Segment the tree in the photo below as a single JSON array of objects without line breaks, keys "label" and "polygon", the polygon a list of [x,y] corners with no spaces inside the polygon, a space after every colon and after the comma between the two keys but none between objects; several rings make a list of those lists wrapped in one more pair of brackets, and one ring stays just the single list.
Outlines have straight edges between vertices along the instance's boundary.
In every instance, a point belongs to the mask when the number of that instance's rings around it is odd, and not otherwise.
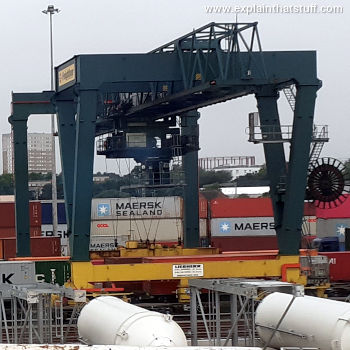
[{"label": "tree", "polygon": [[199,168],[199,187],[203,187],[207,185],[216,185],[213,187],[220,187],[219,184],[230,182],[232,180],[232,176],[230,172],[228,171],[218,171],[210,170],[208,171],[201,168]]},{"label": "tree", "polygon": [[[52,187],[51,183],[47,183],[49,184],[44,185],[42,189],[42,191],[39,197],[40,200],[51,200],[52,198]],[[62,173],[56,176],[57,192],[57,199],[64,199],[63,180]]]},{"label": "tree", "polygon": [[51,180],[51,173],[44,174],[40,173],[29,173],[28,177],[29,181],[33,181],[46,180]]},{"label": "tree", "polygon": [[3,195],[13,195],[14,193],[14,186],[13,175],[11,174],[4,174],[0,176],[0,194]]},{"label": "tree", "polygon": [[258,172],[254,173],[249,173],[243,176],[237,177],[236,182],[237,186],[245,187],[254,186],[268,186],[269,184],[269,180],[267,174],[266,165],[263,165],[261,169]]}]

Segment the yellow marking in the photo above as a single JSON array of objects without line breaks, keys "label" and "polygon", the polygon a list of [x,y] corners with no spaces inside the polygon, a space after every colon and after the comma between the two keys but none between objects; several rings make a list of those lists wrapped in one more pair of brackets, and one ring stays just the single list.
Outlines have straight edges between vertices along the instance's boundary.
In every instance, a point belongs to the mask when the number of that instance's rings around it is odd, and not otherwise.
[{"label": "yellow marking", "polygon": [[58,72],[58,83],[59,87],[61,87],[76,79],[75,63],[72,64],[64,68]]}]

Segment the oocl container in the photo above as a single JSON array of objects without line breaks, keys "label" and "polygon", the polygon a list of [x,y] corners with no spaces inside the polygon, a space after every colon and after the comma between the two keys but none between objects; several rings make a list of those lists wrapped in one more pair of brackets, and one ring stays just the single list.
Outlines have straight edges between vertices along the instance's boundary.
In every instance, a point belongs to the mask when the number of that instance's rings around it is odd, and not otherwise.
[{"label": "oocl container", "polygon": [[104,344],[109,345],[140,346],[187,346],[186,338],[182,330],[177,323],[173,321],[171,315],[167,315],[147,310],[125,302],[117,298],[109,296],[102,296],[92,300],[82,309],[77,323],[79,335],[87,344],[92,345]]},{"label": "oocl container", "polygon": [[183,218],[183,212],[182,197],[131,197],[129,198],[98,198],[92,199],[92,209],[91,216],[92,220],[104,220],[143,219],[147,218],[151,219],[166,218]]},{"label": "oocl container", "polygon": [[132,240],[141,240],[145,241],[146,239],[160,241],[177,241],[179,237],[183,238],[183,223],[181,219],[138,219],[134,220],[97,220],[91,221],[91,237],[100,236],[112,236],[110,237],[128,236]]},{"label": "oocl container", "polygon": [[272,293],[263,299],[259,305],[256,312],[256,323],[258,332],[262,340],[266,343],[270,338],[286,309],[290,305],[289,309],[271,340],[269,346],[276,348],[290,347],[297,348],[316,348],[322,350],[346,350],[350,349],[350,304],[323,298],[309,297],[311,296],[298,297],[291,303],[293,296],[288,294],[280,293]]}]

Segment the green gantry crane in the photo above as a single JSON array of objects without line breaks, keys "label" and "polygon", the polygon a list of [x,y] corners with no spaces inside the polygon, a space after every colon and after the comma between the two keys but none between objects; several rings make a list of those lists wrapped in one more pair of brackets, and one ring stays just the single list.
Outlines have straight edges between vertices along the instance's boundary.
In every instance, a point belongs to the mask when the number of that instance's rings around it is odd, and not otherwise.
[{"label": "green gantry crane", "polygon": [[[126,157],[135,159],[146,167],[149,173],[162,173],[164,176],[155,177],[158,184],[169,184],[168,165],[172,157],[181,153],[185,175],[184,218],[185,222],[184,247],[195,247],[199,245],[198,192],[198,108],[252,94],[256,97],[263,140],[277,141],[280,124],[277,102],[280,91],[294,84],[296,88],[294,117],[288,170],[282,142],[267,142],[263,144],[270,185],[280,254],[289,255],[299,254],[299,249],[310,148],[312,137],[316,93],[322,84],[316,75],[316,51],[262,51],[256,23],[211,23],[148,53],[136,54],[102,54],[78,55],[55,68],[55,90],[35,93],[12,93],[12,113],[9,118],[14,136],[17,256],[30,256],[30,243],[28,205],[27,126],[28,117],[33,114],[57,114],[65,198],[72,261],[89,261],[89,242],[95,136],[100,136],[98,152],[112,158]],[[273,125],[276,135],[268,132]],[[180,126],[176,122],[176,118],[180,119]],[[135,148],[135,140],[140,143]],[[232,118],[232,130],[235,122]]]}]

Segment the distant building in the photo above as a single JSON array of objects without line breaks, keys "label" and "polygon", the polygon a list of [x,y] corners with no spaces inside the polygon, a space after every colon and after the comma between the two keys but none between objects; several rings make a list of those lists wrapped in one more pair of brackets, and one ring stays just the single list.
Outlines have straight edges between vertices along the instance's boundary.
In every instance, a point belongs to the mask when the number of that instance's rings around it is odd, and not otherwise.
[{"label": "distant building", "polygon": [[[28,169],[29,173],[39,173],[46,174],[52,171],[52,160],[51,156],[52,148],[52,135],[48,133],[28,133],[28,139],[27,137],[28,147]],[[3,170],[4,175],[6,173],[12,174],[14,172],[13,165],[13,143],[12,134],[10,133],[8,134],[3,134],[2,137]]]},{"label": "distant building", "polygon": [[93,182],[96,183],[101,183],[106,181],[110,179],[110,177],[109,176],[101,175],[93,175]]},{"label": "distant building", "polygon": [[254,187],[222,187],[221,190],[223,194],[229,197],[234,198],[244,195],[245,195],[251,198],[255,198],[260,197],[264,194],[269,192],[271,187],[267,186],[256,186]]},{"label": "distant building", "polygon": [[239,177],[246,175],[250,173],[255,173],[259,171],[262,167],[261,165],[255,165],[255,156],[225,156],[223,157],[213,157],[199,158],[199,167],[205,170],[222,171],[230,171],[232,175],[232,179],[234,180]]}]

